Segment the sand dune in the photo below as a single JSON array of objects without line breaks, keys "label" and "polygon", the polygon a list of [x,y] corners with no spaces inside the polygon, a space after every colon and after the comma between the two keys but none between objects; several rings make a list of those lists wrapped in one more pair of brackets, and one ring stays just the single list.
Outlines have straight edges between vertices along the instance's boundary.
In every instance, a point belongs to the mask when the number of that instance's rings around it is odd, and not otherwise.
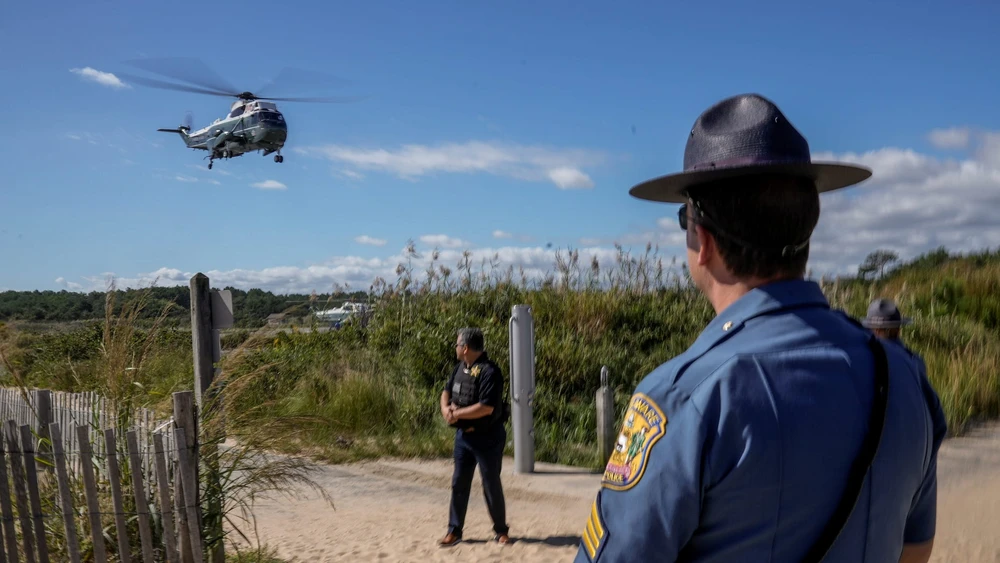
[{"label": "sand dune", "polygon": [[[543,562],[572,561],[600,476],[542,463],[536,465],[537,475],[514,475],[512,459],[505,462],[504,478],[513,543],[504,547],[488,541],[493,535],[477,474],[467,519],[466,541],[450,549],[437,548],[436,541],[446,532],[451,465],[448,460],[418,461],[383,460],[375,462],[325,467],[318,479],[334,498],[335,510],[313,495],[304,500],[271,499],[258,503],[258,528],[262,541],[278,548],[281,556],[295,562],[374,561],[462,562],[467,563],[502,561]],[[967,437],[948,440],[942,448],[939,463],[939,513],[934,562],[1000,562],[1000,440],[1000,424],[975,431]]]}]

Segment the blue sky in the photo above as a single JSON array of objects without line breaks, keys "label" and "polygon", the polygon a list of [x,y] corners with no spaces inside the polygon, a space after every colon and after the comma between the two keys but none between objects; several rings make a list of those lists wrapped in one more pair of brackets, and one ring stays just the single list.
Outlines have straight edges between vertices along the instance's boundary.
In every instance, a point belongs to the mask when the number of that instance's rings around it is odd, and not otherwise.
[{"label": "blue sky", "polygon": [[[686,132],[700,112],[723,97],[752,90],[774,99],[820,155],[863,162],[875,168],[874,179],[857,188],[826,197],[812,252],[815,272],[850,271],[874,247],[892,247],[905,257],[942,244],[958,251],[1000,246],[1000,227],[983,210],[1000,202],[1000,114],[996,109],[1000,45],[993,34],[1000,6],[988,3],[746,3],[468,2],[249,3],[11,4],[0,21],[3,75],[3,162],[0,289],[102,289],[110,272],[123,284],[184,283],[195,271],[207,272],[214,284],[291,291],[327,291],[335,281],[364,287],[376,275],[390,277],[408,238],[426,250],[438,245],[452,261],[463,248],[535,269],[550,266],[554,248],[573,246],[608,260],[615,240],[638,250],[648,241],[660,244],[665,254],[681,256],[674,206],[638,201],[626,193],[634,183],[680,169]],[[175,127],[190,110],[197,128],[226,113],[230,99],[94,81],[95,72],[144,74],[123,61],[144,57],[198,57],[237,87],[256,90],[286,66],[322,71],[351,80],[337,91],[286,90],[285,95],[360,94],[369,98],[354,104],[279,104],[291,128],[283,164],[253,153],[205,169],[203,157],[157,127]]]}]

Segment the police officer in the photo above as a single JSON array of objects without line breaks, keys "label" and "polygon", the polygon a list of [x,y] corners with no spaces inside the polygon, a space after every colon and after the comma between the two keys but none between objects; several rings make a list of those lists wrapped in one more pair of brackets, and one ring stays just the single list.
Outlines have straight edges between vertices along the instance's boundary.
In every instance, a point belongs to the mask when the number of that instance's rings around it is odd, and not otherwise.
[{"label": "police officer", "polygon": [[459,360],[442,393],[440,401],[441,413],[449,425],[457,429],[454,445],[455,466],[452,481],[449,524],[447,534],[438,542],[443,548],[461,542],[473,474],[478,463],[487,505],[495,533],[494,540],[501,544],[509,543],[504,494],[500,478],[503,452],[506,441],[505,417],[507,412],[502,398],[503,378],[500,368],[490,359],[484,349],[484,336],[479,328],[464,328],[457,332],[456,355]]},{"label": "police officer", "polygon": [[867,315],[860,323],[884,341],[900,347],[917,363],[922,371],[926,372],[926,366],[922,357],[903,344],[900,339],[901,327],[912,323],[912,319],[902,316],[895,302],[889,299],[881,298],[872,301],[867,311]]},{"label": "police officer", "polygon": [[899,342],[900,332],[901,327],[912,323],[912,319],[902,316],[895,302],[890,299],[880,298],[872,301],[867,311],[867,315],[860,323],[870,329],[879,337],[890,341]]},{"label": "police officer", "polygon": [[629,401],[618,441],[584,526],[576,561],[853,562],[928,561],[935,531],[937,450],[946,430],[938,398],[923,373],[898,347],[884,346],[858,322],[831,307],[817,283],[804,279],[810,238],[820,215],[819,194],[859,183],[872,175],[868,169],[845,164],[811,162],[808,143],[770,100],[750,93],[722,100],[701,114],[687,136],[683,172],[640,183],[629,192],[640,199],[680,204],[679,227],[686,232],[687,262],[693,284],[711,303],[717,315],[687,350],[642,378]]}]

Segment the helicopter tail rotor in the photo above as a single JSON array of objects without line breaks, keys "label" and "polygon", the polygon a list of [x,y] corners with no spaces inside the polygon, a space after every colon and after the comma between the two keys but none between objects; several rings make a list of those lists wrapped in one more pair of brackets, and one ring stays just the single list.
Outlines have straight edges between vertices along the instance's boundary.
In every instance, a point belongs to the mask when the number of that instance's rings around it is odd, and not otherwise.
[{"label": "helicopter tail rotor", "polygon": [[193,124],[193,114],[191,111],[187,111],[185,117],[182,127],[189,132],[192,130]]}]

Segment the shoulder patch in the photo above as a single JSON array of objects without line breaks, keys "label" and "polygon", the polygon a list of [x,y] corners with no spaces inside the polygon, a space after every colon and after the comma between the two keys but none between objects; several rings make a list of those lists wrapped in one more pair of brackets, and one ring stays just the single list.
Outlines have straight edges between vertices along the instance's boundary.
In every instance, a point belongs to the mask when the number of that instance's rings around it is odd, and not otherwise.
[{"label": "shoulder patch", "polygon": [[649,397],[642,393],[636,393],[631,398],[619,436],[606,468],[602,481],[602,486],[611,490],[624,491],[633,488],[642,477],[647,464],[652,447],[658,442],[665,432],[667,420],[659,406]]}]

